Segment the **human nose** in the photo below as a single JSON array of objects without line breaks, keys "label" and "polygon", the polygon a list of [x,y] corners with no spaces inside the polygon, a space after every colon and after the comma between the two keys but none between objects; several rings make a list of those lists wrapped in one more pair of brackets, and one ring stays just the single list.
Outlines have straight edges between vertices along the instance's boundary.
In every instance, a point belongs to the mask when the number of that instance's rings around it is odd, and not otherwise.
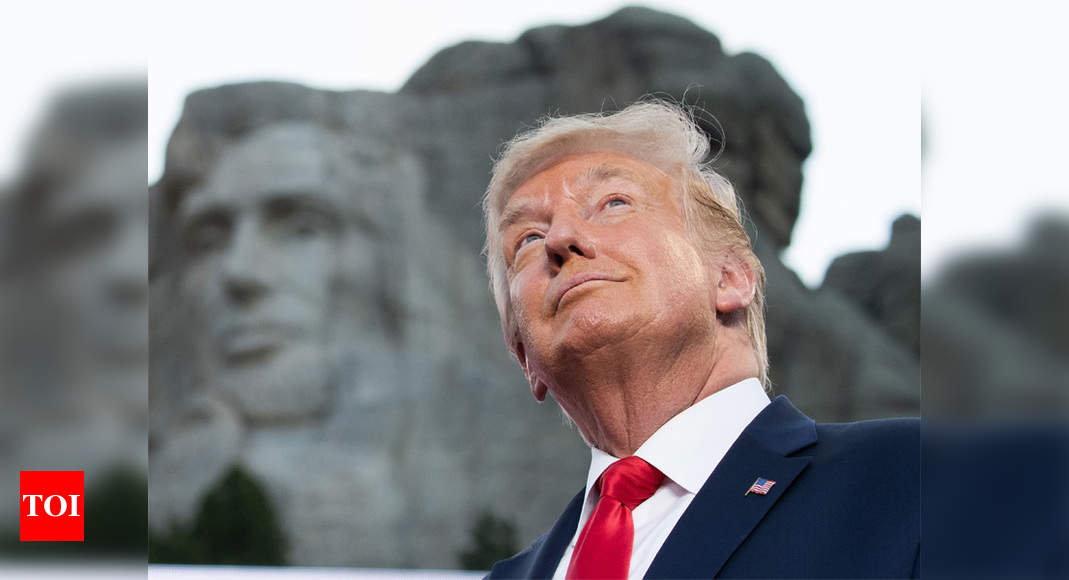
[{"label": "human nose", "polygon": [[596,256],[596,246],[586,221],[577,215],[558,214],[554,219],[546,235],[544,245],[550,262],[558,271],[568,261],[577,257],[592,259]]},{"label": "human nose", "polygon": [[264,274],[264,265],[260,261],[260,245],[259,232],[255,224],[250,221],[238,222],[223,262],[222,280],[226,297],[233,303],[239,305],[249,305],[267,292],[268,287]]}]

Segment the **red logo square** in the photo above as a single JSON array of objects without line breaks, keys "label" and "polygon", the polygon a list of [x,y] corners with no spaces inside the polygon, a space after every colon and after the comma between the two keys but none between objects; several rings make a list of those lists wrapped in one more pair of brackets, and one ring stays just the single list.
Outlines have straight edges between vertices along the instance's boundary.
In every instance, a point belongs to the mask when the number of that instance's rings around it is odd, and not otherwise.
[{"label": "red logo square", "polygon": [[84,471],[20,471],[20,541],[84,541]]}]

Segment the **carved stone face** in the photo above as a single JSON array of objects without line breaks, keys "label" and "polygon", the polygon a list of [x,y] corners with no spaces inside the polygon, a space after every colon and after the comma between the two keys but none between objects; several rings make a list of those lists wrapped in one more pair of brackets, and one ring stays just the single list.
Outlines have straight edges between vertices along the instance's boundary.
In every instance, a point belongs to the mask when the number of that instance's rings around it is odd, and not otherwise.
[{"label": "carved stone face", "polygon": [[[375,243],[392,226],[389,211],[381,211],[387,167],[353,154],[353,144],[310,124],[280,124],[263,129],[225,150],[206,182],[186,196],[178,210],[178,229],[182,252],[181,293],[193,308],[198,346],[206,357],[209,384],[231,399],[247,418],[261,421],[294,419],[322,412],[330,401],[334,386],[332,348],[337,347],[339,325],[352,324],[349,305],[339,303],[339,288],[350,289],[353,281],[372,281],[377,274]],[[370,303],[368,310],[378,310],[381,305]],[[361,298],[373,302],[374,295]]]},{"label": "carved stone face", "polygon": [[74,363],[81,373],[92,372],[107,392],[98,394],[143,418],[146,404],[145,373],[148,361],[148,284],[147,275],[148,199],[144,177],[145,142],[135,139],[102,151],[80,174],[51,196],[41,211],[43,253],[47,262],[45,287],[51,295],[52,314],[66,329],[68,343],[73,347]]}]

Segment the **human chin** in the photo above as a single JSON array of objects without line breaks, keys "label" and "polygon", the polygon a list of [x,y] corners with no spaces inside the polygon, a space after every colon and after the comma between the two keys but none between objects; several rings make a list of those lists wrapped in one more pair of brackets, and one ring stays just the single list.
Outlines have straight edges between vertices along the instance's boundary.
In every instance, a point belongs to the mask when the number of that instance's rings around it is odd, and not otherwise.
[{"label": "human chin", "polygon": [[593,294],[574,300],[559,310],[554,318],[556,348],[563,354],[586,354],[612,344],[630,335],[629,330],[640,325],[639,313],[633,312],[630,303],[611,300],[609,296],[596,295]]}]

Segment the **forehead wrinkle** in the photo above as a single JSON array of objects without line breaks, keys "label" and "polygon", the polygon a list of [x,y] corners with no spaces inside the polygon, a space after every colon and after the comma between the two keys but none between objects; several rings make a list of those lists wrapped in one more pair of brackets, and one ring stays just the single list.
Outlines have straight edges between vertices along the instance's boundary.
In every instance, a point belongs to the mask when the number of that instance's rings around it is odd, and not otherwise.
[{"label": "forehead wrinkle", "polygon": [[536,212],[539,207],[548,207],[550,194],[548,185],[544,185],[541,194],[541,200],[535,199],[528,199],[515,204],[511,204],[511,199],[506,202],[505,206],[498,229],[499,232],[503,232],[514,224],[523,220],[528,215]]},{"label": "forehead wrinkle", "polygon": [[[600,162],[587,167],[571,178],[562,175],[561,182],[561,190],[565,197],[575,200],[582,194],[587,193],[596,186],[615,178],[623,178],[633,181],[641,181],[634,173],[626,169],[607,162]],[[548,197],[548,188],[546,192]]]},{"label": "forehead wrinkle", "polygon": [[631,178],[631,172],[627,171],[623,168],[609,163],[602,162],[588,167],[580,173],[576,180],[579,187],[588,187],[618,177]]},{"label": "forehead wrinkle", "polygon": [[[576,181],[576,186],[582,188],[591,188],[614,179],[623,179],[651,190],[655,185],[650,177],[642,174],[628,167],[625,167],[611,161],[604,161],[590,166],[578,175]],[[649,165],[664,177],[669,177],[659,167]]]},{"label": "forehead wrinkle", "polygon": [[498,232],[503,232],[516,223],[520,221],[527,215],[533,212],[534,208],[537,204],[531,201],[527,201],[510,207],[507,205],[498,228]]}]

